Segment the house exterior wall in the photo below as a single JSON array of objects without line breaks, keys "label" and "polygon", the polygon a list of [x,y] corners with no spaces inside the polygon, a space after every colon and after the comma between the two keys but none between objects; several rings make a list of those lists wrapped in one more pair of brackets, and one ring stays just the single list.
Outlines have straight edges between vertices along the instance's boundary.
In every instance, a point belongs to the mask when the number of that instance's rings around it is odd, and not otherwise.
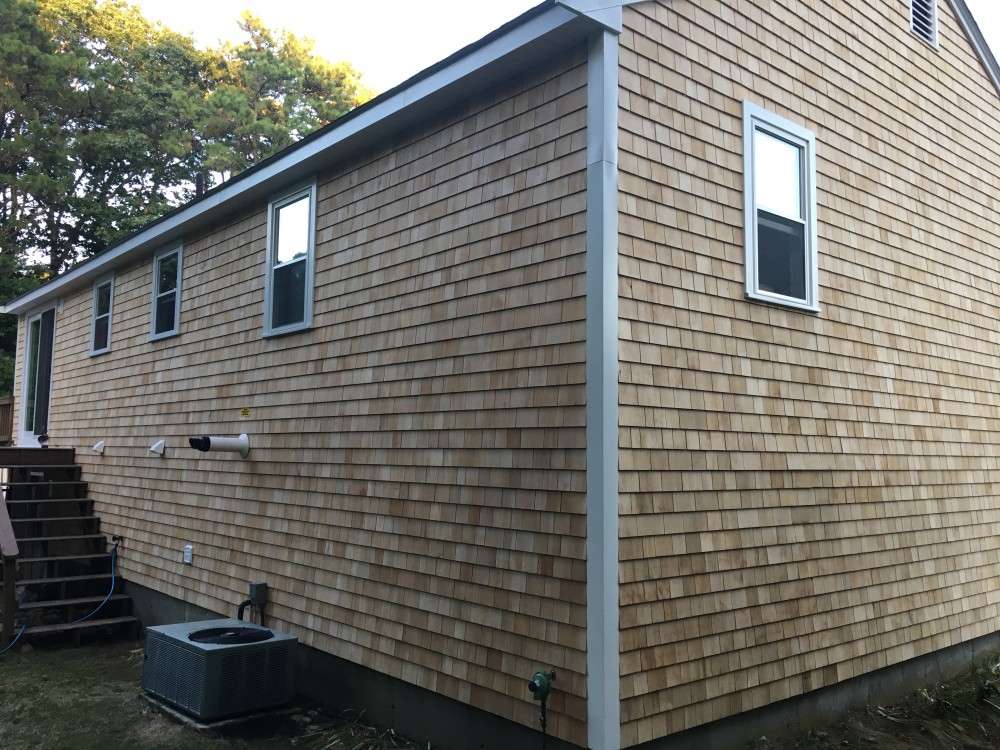
[{"label": "house exterior wall", "polygon": [[[991,632],[1000,613],[1000,483],[1000,261],[997,256],[1000,196],[1000,112],[997,95],[947,3],[939,0],[940,49],[910,34],[907,3],[886,0],[748,3],[737,0],[675,0],[625,8],[620,73],[620,580],[623,746],[628,746],[759,707]],[[742,101],[748,100],[816,134],[819,225],[819,312],[815,314],[749,301],[744,295]]]},{"label": "house exterior wall", "polygon": [[[126,536],[118,561],[125,579],[214,611],[232,613],[253,579],[269,584],[268,623],[311,646],[528,726],[537,726],[537,707],[524,687],[533,671],[555,667],[559,685],[550,702],[550,734],[586,745],[584,380],[585,254],[586,48],[581,48],[489,91],[370,152],[319,175],[314,314],[312,330],[275,338],[262,338],[267,206],[255,205],[184,241],[179,336],[150,342],[151,264],[145,261],[116,274],[110,354],[88,357],[92,293],[88,288],[66,299],[57,322],[51,437],[54,445],[75,445],[106,532]],[[188,435],[249,433],[250,457],[197,453],[187,446]],[[147,451],[158,438],[168,442],[162,459]],[[182,565],[181,549],[194,544],[194,565]],[[86,449],[105,439],[103,457]]]}]

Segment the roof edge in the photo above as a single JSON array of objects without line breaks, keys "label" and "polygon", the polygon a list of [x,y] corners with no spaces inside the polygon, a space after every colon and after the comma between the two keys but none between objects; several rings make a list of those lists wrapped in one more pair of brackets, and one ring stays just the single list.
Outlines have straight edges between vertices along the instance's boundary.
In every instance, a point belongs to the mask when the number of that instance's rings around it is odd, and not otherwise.
[{"label": "roof edge", "polygon": [[[406,117],[426,116],[429,107],[439,103],[463,83],[481,78],[490,83],[490,72],[563,29],[600,28],[603,24],[600,18],[573,9],[556,0],[545,0],[479,40],[463,48],[272,157],[171,211],[97,255],[78,264],[65,273],[0,307],[0,313],[23,314],[79,288],[126,262],[139,259],[158,248],[235,210],[240,198],[257,199],[322,168],[323,159],[335,160],[339,150],[364,138],[374,138]],[[583,0],[584,5],[593,5],[595,0]],[[606,4],[608,0],[597,0],[597,5]],[[567,0],[572,4],[579,4],[579,0]]]},{"label": "roof edge", "polygon": [[964,0],[948,0],[967,36],[972,43],[979,57],[999,96],[1000,96],[1000,66],[997,61],[974,17]]}]

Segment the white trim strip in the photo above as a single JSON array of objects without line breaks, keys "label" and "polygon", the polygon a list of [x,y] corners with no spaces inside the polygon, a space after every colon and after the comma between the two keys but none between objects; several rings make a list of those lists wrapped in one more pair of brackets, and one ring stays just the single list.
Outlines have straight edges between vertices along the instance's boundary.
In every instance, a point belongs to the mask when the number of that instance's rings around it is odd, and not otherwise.
[{"label": "white trim strip", "polygon": [[592,750],[618,750],[621,744],[620,663],[618,556],[618,221],[618,36],[607,30],[591,39],[588,72],[586,405],[587,497],[587,643],[588,747]]}]

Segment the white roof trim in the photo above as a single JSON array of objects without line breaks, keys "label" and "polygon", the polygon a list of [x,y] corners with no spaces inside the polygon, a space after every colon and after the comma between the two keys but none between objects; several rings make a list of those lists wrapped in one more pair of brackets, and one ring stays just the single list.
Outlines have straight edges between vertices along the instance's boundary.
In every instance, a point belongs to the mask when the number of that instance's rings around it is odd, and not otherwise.
[{"label": "white roof trim", "polygon": [[[590,21],[580,32],[580,38],[603,25],[599,19],[549,0],[523,16],[524,20],[505,33],[472,46],[452,62],[429,74],[420,74],[393,91],[329,126],[327,130],[263,164],[207,193],[204,197],[178,209],[95,257],[78,265],[66,273],[0,308],[0,312],[22,314],[41,303],[78,288],[124,263],[136,260],[236,209],[240,198],[259,198],[313,174],[338,156],[338,147],[343,148],[347,141],[383,128],[390,129],[395,118],[411,110],[419,112],[420,106],[434,107],[433,98],[445,95],[446,90],[479,75],[485,77],[488,66],[516,59],[517,53],[548,35],[584,18]],[[567,0],[565,5],[594,5],[591,1]]]},{"label": "white roof trim", "polygon": [[968,38],[971,42],[986,71],[998,93],[1000,96],[1000,68],[995,57],[972,14],[964,0],[948,0]]}]

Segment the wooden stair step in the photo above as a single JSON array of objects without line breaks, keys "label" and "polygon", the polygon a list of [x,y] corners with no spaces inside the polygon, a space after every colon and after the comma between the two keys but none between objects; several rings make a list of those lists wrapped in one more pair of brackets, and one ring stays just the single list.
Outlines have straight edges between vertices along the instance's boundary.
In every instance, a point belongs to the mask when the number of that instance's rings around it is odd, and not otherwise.
[{"label": "wooden stair step", "polygon": [[84,496],[82,497],[49,498],[27,499],[15,499],[7,500],[6,503],[9,506],[22,505],[35,505],[57,503],[75,503],[94,502],[88,497]]},{"label": "wooden stair step", "polygon": [[86,484],[82,479],[40,479],[34,482],[0,482],[0,487],[37,487],[41,485],[48,487],[76,487],[77,485]]},{"label": "wooden stair step", "polygon": [[[7,467],[9,474],[16,477],[33,474],[35,475],[44,474],[47,472],[60,472],[74,474],[79,476],[82,471],[80,466],[72,464],[25,464],[14,467]],[[43,478],[40,481],[48,481]]]},{"label": "wooden stair step", "polygon": [[74,560],[82,560],[87,559],[94,560],[104,558],[110,558],[111,552],[105,552],[103,553],[83,553],[75,555],[48,556],[46,557],[22,557],[17,559],[19,564],[49,562],[62,562]]},{"label": "wooden stair step", "polygon": [[[92,604],[96,605],[102,603],[107,595],[100,596],[98,595],[78,598],[56,600],[42,600],[22,603],[18,605],[18,610],[37,609],[49,609],[66,606],[73,606],[87,604]],[[131,599],[127,594],[114,594],[106,600],[109,602],[119,602]]]},{"label": "wooden stair step", "polygon": [[[10,518],[11,524],[24,523],[51,522],[78,521],[99,521],[99,517],[94,515],[86,516],[62,516],[23,518]],[[70,502],[76,502],[72,500]]]},{"label": "wooden stair step", "polygon": [[70,541],[78,540],[97,539],[104,538],[105,535],[100,533],[95,533],[91,534],[85,534],[62,536],[30,537],[18,538],[18,544],[25,544],[35,542]]},{"label": "wooden stair step", "polygon": [[17,466],[5,466],[3,460],[0,458],[0,466],[11,472],[40,471],[47,471],[50,469],[79,469],[79,465],[72,463],[46,463],[43,461],[33,461],[29,463],[18,464]]},{"label": "wooden stair step", "polygon": [[34,626],[29,626],[24,630],[24,635],[37,635],[50,634],[92,628],[129,624],[138,625],[138,618],[134,616],[122,616],[111,618],[97,619],[91,618],[78,623],[71,623]]},{"label": "wooden stair step", "polygon": [[[112,578],[112,573],[110,571],[102,573],[90,573],[82,575],[32,579],[19,579],[15,582],[17,586],[24,586],[54,583],[71,583]],[[2,588],[2,581],[0,581],[0,588]]]},{"label": "wooden stair step", "polygon": [[23,465],[28,462],[33,462],[33,465],[72,465],[75,461],[75,448],[70,447],[64,448],[56,447],[44,448],[0,447],[0,468],[13,468]]}]

